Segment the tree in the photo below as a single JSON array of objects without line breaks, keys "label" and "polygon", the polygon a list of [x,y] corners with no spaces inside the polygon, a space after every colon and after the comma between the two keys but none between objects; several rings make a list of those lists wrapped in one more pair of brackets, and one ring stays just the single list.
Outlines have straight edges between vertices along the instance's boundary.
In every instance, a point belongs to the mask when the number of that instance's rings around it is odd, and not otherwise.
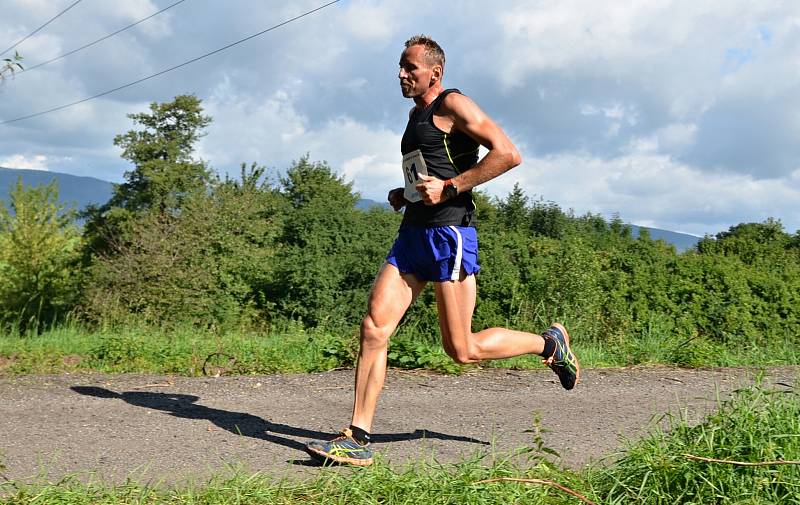
[{"label": "tree", "polygon": [[253,165],[248,172],[243,165],[241,180],[213,180],[207,192],[195,192],[183,202],[181,212],[177,214],[150,212],[133,222],[128,242],[114,243],[110,253],[97,256],[90,270],[92,282],[88,283],[85,298],[86,313],[90,319],[107,322],[124,321],[133,316],[148,324],[165,325],[180,323],[223,326],[237,324],[255,316],[254,309],[266,309],[257,289],[266,282],[273,268],[274,242],[279,232],[284,199],[272,188],[258,182],[264,172],[264,168]]},{"label": "tree", "polygon": [[506,229],[513,230],[528,226],[529,222],[528,198],[524,193],[519,184],[515,183],[512,191],[504,201],[499,202],[499,207],[501,218]]},{"label": "tree", "polygon": [[210,180],[210,172],[204,162],[193,159],[194,143],[203,136],[203,129],[210,124],[211,118],[202,114],[201,100],[192,95],[180,95],[171,102],[150,104],[151,112],[127,115],[142,129],[128,131],[115,137],[114,144],[122,148],[122,156],[134,165],[134,169],[125,173],[125,182],[115,186],[111,200],[101,207],[91,207],[86,211],[88,244],[93,253],[109,252],[112,243],[125,243],[130,232],[133,221],[147,213],[176,214],[190,195],[196,192],[205,190]]},{"label": "tree", "polygon": [[741,223],[730,227],[728,231],[718,233],[714,238],[706,237],[698,243],[698,250],[705,254],[718,253],[738,256],[744,262],[750,264],[768,259],[769,262],[773,262],[776,256],[783,256],[786,250],[791,248],[791,236],[784,232],[781,221],[770,218],[762,223]]},{"label": "tree", "polygon": [[34,187],[24,186],[21,177],[10,194],[10,209],[0,205],[0,318],[19,322],[24,328],[54,321],[61,317],[74,306],[78,292],[77,262],[80,239],[77,227],[73,223],[74,211],[65,211],[64,206],[58,204],[58,187],[54,180],[50,185]]},{"label": "tree", "polygon": [[554,202],[550,201],[545,201],[541,198],[533,203],[530,210],[530,231],[543,236],[558,239],[563,238],[570,223],[570,216],[563,212],[559,206]]},{"label": "tree", "polygon": [[359,197],[352,189],[352,185],[336,175],[325,162],[309,162],[307,155],[293,164],[281,180],[282,190],[289,207],[280,241],[280,260],[273,283],[264,288],[265,297],[275,302],[280,312],[291,318],[301,320],[310,326],[334,323],[355,323],[363,312],[369,287],[390,245],[397,227],[397,216],[391,211],[379,208],[364,213],[355,207]]}]

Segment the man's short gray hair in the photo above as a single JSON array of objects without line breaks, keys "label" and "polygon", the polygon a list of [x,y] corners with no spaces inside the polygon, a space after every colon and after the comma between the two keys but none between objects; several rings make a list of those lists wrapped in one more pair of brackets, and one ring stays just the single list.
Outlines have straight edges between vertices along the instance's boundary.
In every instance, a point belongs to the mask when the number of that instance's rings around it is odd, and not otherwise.
[{"label": "man's short gray hair", "polygon": [[430,37],[425,35],[417,35],[412,37],[405,42],[405,49],[415,45],[422,45],[425,49],[426,62],[430,65],[440,65],[444,70],[445,62],[445,53],[439,44]]}]

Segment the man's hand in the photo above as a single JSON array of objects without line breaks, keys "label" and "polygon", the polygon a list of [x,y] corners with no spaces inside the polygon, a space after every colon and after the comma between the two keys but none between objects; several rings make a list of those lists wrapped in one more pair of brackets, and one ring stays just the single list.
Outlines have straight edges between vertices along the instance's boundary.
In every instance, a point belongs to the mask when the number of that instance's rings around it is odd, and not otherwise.
[{"label": "man's hand", "polygon": [[402,209],[406,205],[407,201],[404,197],[404,188],[396,188],[389,191],[388,196],[388,203],[392,206],[393,210],[398,211]]},{"label": "man's hand", "polygon": [[444,181],[429,175],[417,174],[421,181],[415,187],[421,194],[423,201],[426,205],[435,205],[444,201],[443,191],[444,187]]}]

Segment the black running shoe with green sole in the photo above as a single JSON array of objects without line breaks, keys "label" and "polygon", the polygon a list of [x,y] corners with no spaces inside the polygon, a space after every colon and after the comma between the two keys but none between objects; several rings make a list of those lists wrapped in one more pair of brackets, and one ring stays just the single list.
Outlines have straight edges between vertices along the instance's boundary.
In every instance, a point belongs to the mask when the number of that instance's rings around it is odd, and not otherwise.
[{"label": "black running shoe with green sole", "polygon": [[580,366],[577,358],[571,350],[569,340],[569,335],[564,326],[558,323],[553,323],[550,327],[542,333],[542,337],[547,340],[552,340],[555,344],[554,353],[549,357],[541,361],[553,370],[559,378],[562,387],[567,390],[571,390],[578,384],[580,376]]}]

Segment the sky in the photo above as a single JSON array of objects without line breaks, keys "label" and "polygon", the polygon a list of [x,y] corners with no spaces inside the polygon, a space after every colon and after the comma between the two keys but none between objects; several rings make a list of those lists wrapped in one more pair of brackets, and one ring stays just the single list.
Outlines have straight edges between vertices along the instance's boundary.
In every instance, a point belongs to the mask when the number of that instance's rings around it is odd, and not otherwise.
[{"label": "sky", "polygon": [[[448,2],[343,0],[317,12],[197,62],[123,90],[66,109],[0,126],[0,166],[55,171],[119,182],[130,166],[113,144],[114,136],[136,127],[126,115],[148,111],[149,103],[170,101],[179,94],[196,94],[213,121],[197,146],[197,156],[219,173],[238,174],[241,163],[255,162],[280,172],[307,153],[312,161],[325,161],[364,197],[383,202],[389,189],[402,185],[400,141],[412,102],[402,97],[397,78],[399,57],[406,39],[421,32],[435,38],[447,52],[444,86],[459,88],[500,125],[520,150],[523,164],[479,188],[502,199],[518,184],[530,198],[551,201],[576,214],[618,215],[626,222],[698,235],[719,233],[738,223],[779,219],[790,234],[800,230],[800,5],[796,0],[644,0],[636,1],[558,0],[456,0]],[[5,80],[0,86],[0,122],[70,103],[124,85],[214,50],[325,4],[328,0],[186,0],[155,17],[83,51]],[[16,48],[28,68],[88,43],[161,10],[176,0],[83,0]],[[15,43],[72,4],[74,0],[4,0],[0,17],[0,51]]]}]

